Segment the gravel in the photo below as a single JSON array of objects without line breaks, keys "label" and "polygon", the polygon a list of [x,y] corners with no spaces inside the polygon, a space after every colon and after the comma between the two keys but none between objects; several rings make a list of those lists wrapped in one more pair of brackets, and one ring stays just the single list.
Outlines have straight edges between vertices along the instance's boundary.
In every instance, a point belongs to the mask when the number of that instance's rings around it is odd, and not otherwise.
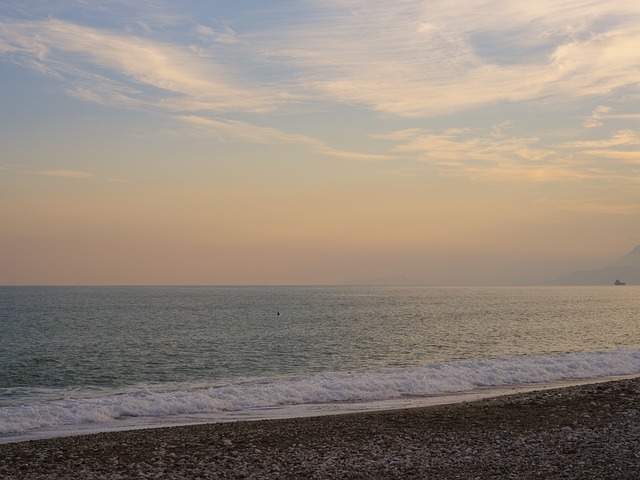
[{"label": "gravel", "polygon": [[293,419],[215,424],[107,433],[33,441],[0,445],[0,478],[23,479],[241,479],[380,479],[384,478],[423,479],[640,479],[640,378],[533,392],[466,403],[400,410]]}]

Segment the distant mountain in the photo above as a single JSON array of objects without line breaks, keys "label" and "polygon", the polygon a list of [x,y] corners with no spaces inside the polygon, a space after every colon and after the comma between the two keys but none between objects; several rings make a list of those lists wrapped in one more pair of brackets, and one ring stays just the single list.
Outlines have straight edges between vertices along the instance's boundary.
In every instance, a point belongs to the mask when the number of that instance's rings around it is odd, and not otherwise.
[{"label": "distant mountain", "polygon": [[584,270],[573,272],[552,282],[553,284],[566,285],[613,285],[616,279],[620,279],[628,284],[640,285],[640,244],[631,251],[618,259],[609,266],[591,270]]},{"label": "distant mountain", "polygon": [[640,266],[640,245],[637,245],[632,251],[621,257],[617,260],[615,264],[621,266]]}]

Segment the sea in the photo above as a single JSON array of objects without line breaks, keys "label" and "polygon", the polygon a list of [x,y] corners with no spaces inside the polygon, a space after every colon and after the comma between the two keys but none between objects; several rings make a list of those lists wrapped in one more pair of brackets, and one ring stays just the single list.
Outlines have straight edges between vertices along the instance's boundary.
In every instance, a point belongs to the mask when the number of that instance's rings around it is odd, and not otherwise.
[{"label": "sea", "polygon": [[416,405],[423,401],[503,391],[640,374],[640,286],[594,286],[442,287],[430,286],[228,286],[0,287],[0,443],[83,433],[221,421],[313,415]]}]

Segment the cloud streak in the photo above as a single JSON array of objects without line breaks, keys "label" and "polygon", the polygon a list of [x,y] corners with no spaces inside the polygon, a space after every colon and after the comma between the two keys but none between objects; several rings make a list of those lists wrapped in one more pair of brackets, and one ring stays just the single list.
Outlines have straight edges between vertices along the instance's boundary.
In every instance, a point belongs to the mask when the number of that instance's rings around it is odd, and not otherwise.
[{"label": "cloud streak", "polygon": [[549,165],[546,160],[551,156],[551,152],[537,146],[539,139],[532,137],[527,138],[509,137],[502,134],[495,136],[495,127],[487,131],[472,129],[450,129],[439,132],[415,129],[387,133],[373,136],[375,138],[400,142],[393,151],[415,154],[417,159],[438,166],[443,172],[465,175],[474,178],[486,178],[531,181],[553,180],[559,178],[566,178],[569,172],[564,168]]},{"label": "cloud streak", "polygon": [[[309,16],[294,19],[295,9],[276,10],[260,27],[240,33],[223,24],[208,25],[193,18],[191,31],[169,41],[154,38],[152,28],[147,36],[106,28],[96,28],[56,19],[0,22],[0,51],[44,71],[70,77],[81,84],[71,91],[78,97],[107,104],[115,99],[119,105],[131,102],[172,110],[221,112],[260,112],[289,107],[297,102],[332,102],[358,105],[399,116],[420,117],[464,110],[498,102],[520,102],[552,97],[565,102],[567,97],[605,95],[621,87],[637,88],[637,66],[640,62],[640,6],[624,1],[586,3],[582,1],[539,2],[533,7],[500,0],[467,2],[437,0],[428,3],[405,0],[391,4],[378,0],[368,2],[348,1],[308,2]],[[266,84],[254,74],[271,72],[273,84]],[[97,75],[101,79],[98,89],[91,88]]]},{"label": "cloud streak", "polygon": [[[640,135],[630,130],[616,132],[609,138],[598,140],[589,140],[570,142],[558,145],[549,145],[538,137],[521,137],[505,135],[504,126],[510,126],[512,122],[504,122],[486,129],[449,129],[441,131],[410,129],[372,135],[375,139],[396,142],[393,151],[415,155],[416,159],[436,166],[445,174],[463,176],[476,180],[506,181],[511,183],[598,180],[640,180],[640,171],[629,168],[640,162],[640,155],[635,151],[618,150],[612,147],[627,148],[640,144]],[[603,158],[617,159],[625,163],[607,164],[599,162]]]},{"label": "cloud streak", "polygon": [[323,142],[309,136],[296,134],[289,134],[273,128],[256,126],[242,121],[206,118],[192,115],[184,115],[176,118],[191,127],[201,135],[214,137],[220,140],[233,140],[268,145],[291,144],[305,145],[320,153],[341,158],[357,160],[392,160],[393,156],[346,151],[332,148]]},{"label": "cloud streak", "polygon": [[[28,22],[5,22],[0,25],[0,33],[4,41],[3,51],[17,56],[42,70],[70,77],[81,85],[74,90],[77,96],[107,104],[108,97],[124,99],[133,104],[169,105],[176,110],[182,108],[180,101],[185,101],[191,110],[196,105],[214,111],[259,111],[270,107],[273,103],[261,89],[238,86],[238,80],[222,65],[211,58],[203,59],[186,48],[146,39],[136,36],[83,26],[60,20],[45,20]],[[98,80],[99,88],[93,89],[89,86]]]},{"label": "cloud streak", "polygon": [[[602,95],[625,86],[637,87],[637,66],[640,60],[640,30],[636,27],[640,8],[627,2],[590,3],[570,1],[542,2],[533,7],[501,1],[459,2],[433,2],[401,1],[390,5],[386,2],[376,0],[369,2],[314,2],[320,13],[312,23],[284,30],[276,43],[297,46],[279,49],[280,57],[304,70],[312,88],[321,96],[342,103],[354,103],[399,116],[415,117],[453,112],[499,102],[518,102],[553,97],[559,101],[591,95]],[[483,32],[495,32],[492,42],[483,39]]]},{"label": "cloud streak", "polygon": [[604,120],[640,120],[640,114],[618,114],[610,113],[614,110],[610,107],[601,105],[595,108],[589,117],[584,120],[583,125],[586,128],[592,128],[604,125]]}]

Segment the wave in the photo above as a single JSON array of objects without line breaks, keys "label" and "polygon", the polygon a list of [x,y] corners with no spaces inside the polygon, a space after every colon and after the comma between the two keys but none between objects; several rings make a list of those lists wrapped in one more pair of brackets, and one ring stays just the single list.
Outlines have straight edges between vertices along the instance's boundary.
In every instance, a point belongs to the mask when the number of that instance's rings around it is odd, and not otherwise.
[{"label": "wave", "polygon": [[[24,402],[0,407],[0,437],[13,436],[41,430],[54,431],[76,426],[91,425],[112,428],[124,419],[158,417],[167,420],[178,415],[212,414],[307,404],[329,404],[337,402],[365,402],[389,400],[411,396],[432,396],[470,392],[489,387],[519,386],[533,383],[602,378],[640,373],[640,350],[615,350],[598,352],[458,361],[375,371],[324,373],[303,378],[255,379],[224,385],[186,385],[138,386],[99,395],[95,393],[82,395],[65,390],[66,398],[44,401]],[[7,398],[9,393],[0,389],[0,394]]]}]

